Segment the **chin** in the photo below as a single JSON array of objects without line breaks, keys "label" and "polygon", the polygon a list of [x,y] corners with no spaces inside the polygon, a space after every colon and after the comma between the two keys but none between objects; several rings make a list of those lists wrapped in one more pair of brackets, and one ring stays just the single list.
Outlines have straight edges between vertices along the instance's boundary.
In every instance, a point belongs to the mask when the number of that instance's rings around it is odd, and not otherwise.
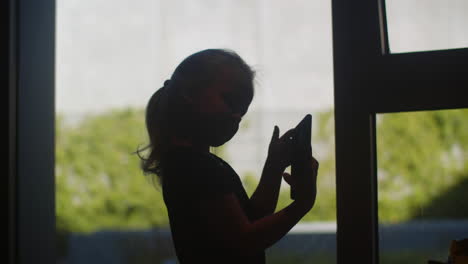
[{"label": "chin", "polygon": [[210,145],[214,147],[218,147],[224,144],[234,137],[234,136],[237,132],[239,128],[239,124],[237,123],[234,127],[225,133],[221,134],[218,134],[212,138],[214,138],[214,140],[211,140]]},{"label": "chin", "polygon": [[223,141],[225,142],[221,142],[217,143],[219,142],[214,142],[209,145],[213,147],[217,147],[221,146],[227,142],[228,141]]}]

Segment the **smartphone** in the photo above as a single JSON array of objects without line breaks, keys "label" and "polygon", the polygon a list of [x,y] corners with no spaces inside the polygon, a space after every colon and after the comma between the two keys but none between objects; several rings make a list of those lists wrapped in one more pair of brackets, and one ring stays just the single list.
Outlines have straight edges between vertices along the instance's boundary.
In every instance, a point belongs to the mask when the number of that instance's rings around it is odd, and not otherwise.
[{"label": "smartphone", "polygon": [[[295,128],[294,133],[292,140],[293,150],[293,154],[291,164],[291,175],[298,177],[305,176],[303,172],[305,167],[304,158],[306,153],[311,150],[312,122],[312,114],[307,114],[299,123]],[[290,196],[292,200],[295,200],[295,190],[291,186],[291,191]]]}]

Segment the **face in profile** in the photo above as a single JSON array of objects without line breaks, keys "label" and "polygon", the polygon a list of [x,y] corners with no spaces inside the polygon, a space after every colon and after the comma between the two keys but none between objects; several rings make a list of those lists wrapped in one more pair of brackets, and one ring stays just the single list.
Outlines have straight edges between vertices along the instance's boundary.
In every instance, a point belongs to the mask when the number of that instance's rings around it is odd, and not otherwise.
[{"label": "face in profile", "polygon": [[253,87],[251,81],[245,80],[232,72],[226,72],[211,85],[205,88],[203,92],[194,102],[195,109],[194,112],[197,121],[196,128],[196,137],[205,144],[216,147],[222,145],[231,139],[237,132],[242,118],[247,112],[253,97]]}]

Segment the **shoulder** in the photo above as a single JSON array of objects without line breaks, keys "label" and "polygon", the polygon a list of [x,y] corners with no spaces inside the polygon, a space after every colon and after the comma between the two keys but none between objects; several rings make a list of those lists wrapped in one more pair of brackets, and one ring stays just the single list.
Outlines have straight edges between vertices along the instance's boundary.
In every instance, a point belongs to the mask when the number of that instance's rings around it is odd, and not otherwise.
[{"label": "shoulder", "polygon": [[165,168],[165,173],[163,176],[163,192],[167,194],[178,194],[179,198],[183,194],[193,198],[198,197],[206,197],[231,192],[233,184],[228,170],[220,159],[209,153],[200,153],[192,151],[174,151],[168,159]]},{"label": "shoulder", "polygon": [[172,150],[167,154],[166,161],[166,166],[170,171],[181,173],[185,171],[195,173],[202,171],[209,172],[213,173],[218,172],[225,170],[223,162],[212,154],[203,152],[196,151],[189,148],[177,148]]}]

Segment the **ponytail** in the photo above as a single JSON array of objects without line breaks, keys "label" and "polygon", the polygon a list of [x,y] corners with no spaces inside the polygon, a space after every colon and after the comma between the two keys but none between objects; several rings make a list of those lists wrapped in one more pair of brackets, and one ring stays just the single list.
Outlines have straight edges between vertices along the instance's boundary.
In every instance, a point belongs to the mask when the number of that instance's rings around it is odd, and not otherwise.
[{"label": "ponytail", "polygon": [[[146,112],[145,121],[149,139],[149,144],[142,148],[137,149],[136,153],[141,160],[140,166],[145,175],[156,175],[161,182],[161,160],[168,149],[170,141],[169,117],[169,92],[170,80],[166,80],[163,86],[152,95],[146,107]],[[145,150],[149,150],[149,154],[145,157],[140,154]]]}]

